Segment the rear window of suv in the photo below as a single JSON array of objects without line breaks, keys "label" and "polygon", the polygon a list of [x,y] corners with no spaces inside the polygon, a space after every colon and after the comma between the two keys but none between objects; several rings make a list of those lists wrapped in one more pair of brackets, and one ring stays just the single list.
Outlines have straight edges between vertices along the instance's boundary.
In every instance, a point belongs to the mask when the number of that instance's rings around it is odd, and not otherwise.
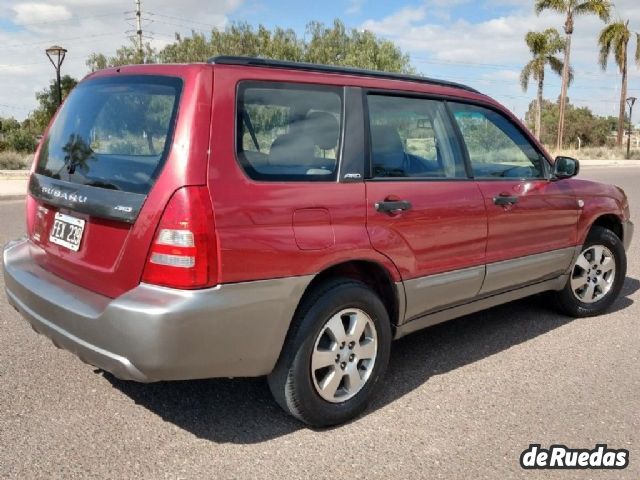
[{"label": "rear window of suv", "polygon": [[36,173],[52,178],[77,184],[142,194],[148,193],[159,173],[169,152],[182,86],[180,78],[141,75],[136,76],[109,77],[86,81],[77,86],[68,97],[43,143],[38,160]]},{"label": "rear window of suv", "polygon": [[242,82],[239,89],[237,111],[237,154],[242,167],[251,179],[266,181],[329,181],[336,179],[342,124],[342,92],[340,88],[307,85],[264,82]]}]

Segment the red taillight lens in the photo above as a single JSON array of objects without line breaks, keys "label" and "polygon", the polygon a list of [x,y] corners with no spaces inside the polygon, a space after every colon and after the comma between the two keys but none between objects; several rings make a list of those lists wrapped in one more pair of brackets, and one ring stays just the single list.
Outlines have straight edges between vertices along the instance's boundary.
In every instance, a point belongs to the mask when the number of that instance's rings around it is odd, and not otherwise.
[{"label": "red taillight lens", "polygon": [[185,187],[176,191],[171,198],[162,216],[149,252],[142,280],[146,283],[176,288],[191,289],[205,288],[215,285],[217,281],[217,244],[211,200],[206,187]]}]

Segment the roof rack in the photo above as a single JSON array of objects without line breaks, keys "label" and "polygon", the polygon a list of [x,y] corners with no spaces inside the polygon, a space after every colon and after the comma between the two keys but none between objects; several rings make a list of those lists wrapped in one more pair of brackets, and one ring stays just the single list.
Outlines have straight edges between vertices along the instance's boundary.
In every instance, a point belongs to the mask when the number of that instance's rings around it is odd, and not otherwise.
[{"label": "roof rack", "polygon": [[346,67],[298,62],[276,60],[254,57],[232,56],[215,56],[208,60],[208,64],[229,65],[239,65],[290,69],[326,73],[336,73],[387,79],[416,82],[420,83],[461,89],[475,93],[481,93],[473,88],[463,84],[413,75],[409,75]]}]

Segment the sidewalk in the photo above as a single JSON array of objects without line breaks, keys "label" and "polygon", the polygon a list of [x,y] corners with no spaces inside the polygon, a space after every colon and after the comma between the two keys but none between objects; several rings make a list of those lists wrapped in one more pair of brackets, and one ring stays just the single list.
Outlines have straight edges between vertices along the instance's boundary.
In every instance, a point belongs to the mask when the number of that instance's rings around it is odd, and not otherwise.
[{"label": "sidewalk", "polygon": [[602,167],[606,166],[619,167],[640,167],[640,160],[579,160],[581,167]]},{"label": "sidewalk", "polygon": [[8,178],[0,176],[0,200],[11,200],[22,199],[25,197],[27,188],[27,176],[17,177],[12,177]]},{"label": "sidewalk", "polygon": [[[22,199],[26,194],[28,176],[29,172],[25,171],[14,171],[0,170],[0,200],[9,200]],[[598,167],[610,167],[614,168],[623,167],[640,167],[640,160],[580,160],[581,167],[585,168]]]}]

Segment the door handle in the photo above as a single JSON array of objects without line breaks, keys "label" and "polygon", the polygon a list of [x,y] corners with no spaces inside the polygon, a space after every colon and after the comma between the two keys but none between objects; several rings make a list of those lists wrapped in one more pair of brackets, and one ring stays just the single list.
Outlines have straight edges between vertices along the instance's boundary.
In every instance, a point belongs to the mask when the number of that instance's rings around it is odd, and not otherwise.
[{"label": "door handle", "polygon": [[375,203],[375,208],[378,212],[389,213],[395,213],[408,210],[412,208],[412,204],[407,201],[397,200],[399,201],[383,201]]},{"label": "door handle", "polygon": [[513,205],[518,203],[518,197],[516,196],[509,196],[502,195],[494,197],[493,201],[495,205],[504,206]]}]

